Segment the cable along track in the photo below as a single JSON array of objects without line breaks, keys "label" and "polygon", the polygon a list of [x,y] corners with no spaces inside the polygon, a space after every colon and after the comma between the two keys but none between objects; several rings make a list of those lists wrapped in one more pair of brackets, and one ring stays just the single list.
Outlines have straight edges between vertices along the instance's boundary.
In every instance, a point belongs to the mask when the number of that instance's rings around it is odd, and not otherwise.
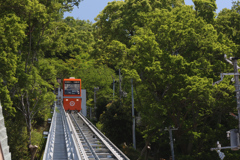
[{"label": "cable along track", "polygon": [[72,123],[79,138],[80,142],[79,146],[83,146],[84,151],[87,156],[89,160],[130,160],[104,135],[86,118],[80,113],[68,113]]}]

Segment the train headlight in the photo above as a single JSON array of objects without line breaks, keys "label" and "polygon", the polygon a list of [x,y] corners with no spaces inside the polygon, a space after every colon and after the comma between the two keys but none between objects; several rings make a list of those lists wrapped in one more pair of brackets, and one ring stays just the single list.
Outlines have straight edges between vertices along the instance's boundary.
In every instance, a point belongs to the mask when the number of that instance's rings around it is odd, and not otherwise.
[{"label": "train headlight", "polygon": [[79,99],[76,99],[76,101],[79,101]]},{"label": "train headlight", "polygon": [[68,101],[68,99],[65,100]]}]

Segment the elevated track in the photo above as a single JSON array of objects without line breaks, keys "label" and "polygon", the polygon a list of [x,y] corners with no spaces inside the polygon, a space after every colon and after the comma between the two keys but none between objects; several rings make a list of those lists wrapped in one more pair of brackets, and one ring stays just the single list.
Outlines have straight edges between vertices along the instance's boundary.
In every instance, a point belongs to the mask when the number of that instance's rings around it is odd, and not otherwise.
[{"label": "elevated track", "polygon": [[84,116],[80,113],[66,113],[63,108],[62,103],[55,104],[55,107],[51,125],[49,132],[44,154],[43,160],[53,160],[57,159],[59,160],[63,159],[74,160],[129,160],[129,158],[123,153],[103,134]]}]

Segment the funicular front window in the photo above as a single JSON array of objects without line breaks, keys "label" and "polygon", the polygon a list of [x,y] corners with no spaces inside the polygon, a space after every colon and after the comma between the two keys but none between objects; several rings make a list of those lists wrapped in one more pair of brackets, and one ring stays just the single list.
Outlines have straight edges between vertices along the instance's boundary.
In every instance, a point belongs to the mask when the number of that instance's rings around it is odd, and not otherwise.
[{"label": "funicular front window", "polygon": [[63,94],[70,95],[80,95],[80,81],[65,81],[64,89],[65,93]]}]

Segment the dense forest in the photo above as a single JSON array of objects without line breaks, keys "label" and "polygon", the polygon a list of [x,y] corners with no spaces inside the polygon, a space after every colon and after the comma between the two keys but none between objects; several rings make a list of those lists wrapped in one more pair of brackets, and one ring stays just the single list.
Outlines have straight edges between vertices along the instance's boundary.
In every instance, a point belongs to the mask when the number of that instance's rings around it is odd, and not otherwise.
[{"label": "dense forest", "polygon": [[[74,6],[82,5],[80,0],[0,0],[0,98],[3,109],[12,159],[17,160],[34,159],[40,159],[43,152],[45,140],[41,133],[49,127],[45,120],[51,117],[51,108],[56,97],[53,91],[60,86],[55,79],[73,77],[82,78],[82,88],[87,89],[87,104],[96,117],[92,120],[100,130],[116,144],[131,159],[148,160],[170,159],[171,153],[169,142],[169,135],[165,128],[171,126],[179,128],[173,132],[175,156],[177,160],[202,160],[219,159],[217,153],[210,150],[219,140],[223,147],[230,145],[226,137],[226,131],[238,127],[238,122],[228,112],[237,113],[236,104],[235,89],[231,81],[232,76],[226,76],[222,82],[217,85],[211,85],[220,78],[220,73],[233,72],[233,67],[224,60],[224,55],[240,57],[240,1],[233,1],[231,9],[224,9],[216,14],[217,5],[215,0],[193,0],[194,6],[185,5],[184,0],[130,0],[109,2],[108,4],[95,19],[95,23],[81,20],[71,17],[63,18],[63,14],[72,10]],[[135,106],[137,150],[133,148],[132,140],[131,79],[133,79]],[[227,160],[238,159],[240,155],[239,151],[224,150]],[[97,110],[95,110],[93,101],[94,87],[99,87],[97,94]],[[29,145],[37,145],[38,147],[36,155],[29,149]],[[113,81],[116,87],[113,98]]]}]

